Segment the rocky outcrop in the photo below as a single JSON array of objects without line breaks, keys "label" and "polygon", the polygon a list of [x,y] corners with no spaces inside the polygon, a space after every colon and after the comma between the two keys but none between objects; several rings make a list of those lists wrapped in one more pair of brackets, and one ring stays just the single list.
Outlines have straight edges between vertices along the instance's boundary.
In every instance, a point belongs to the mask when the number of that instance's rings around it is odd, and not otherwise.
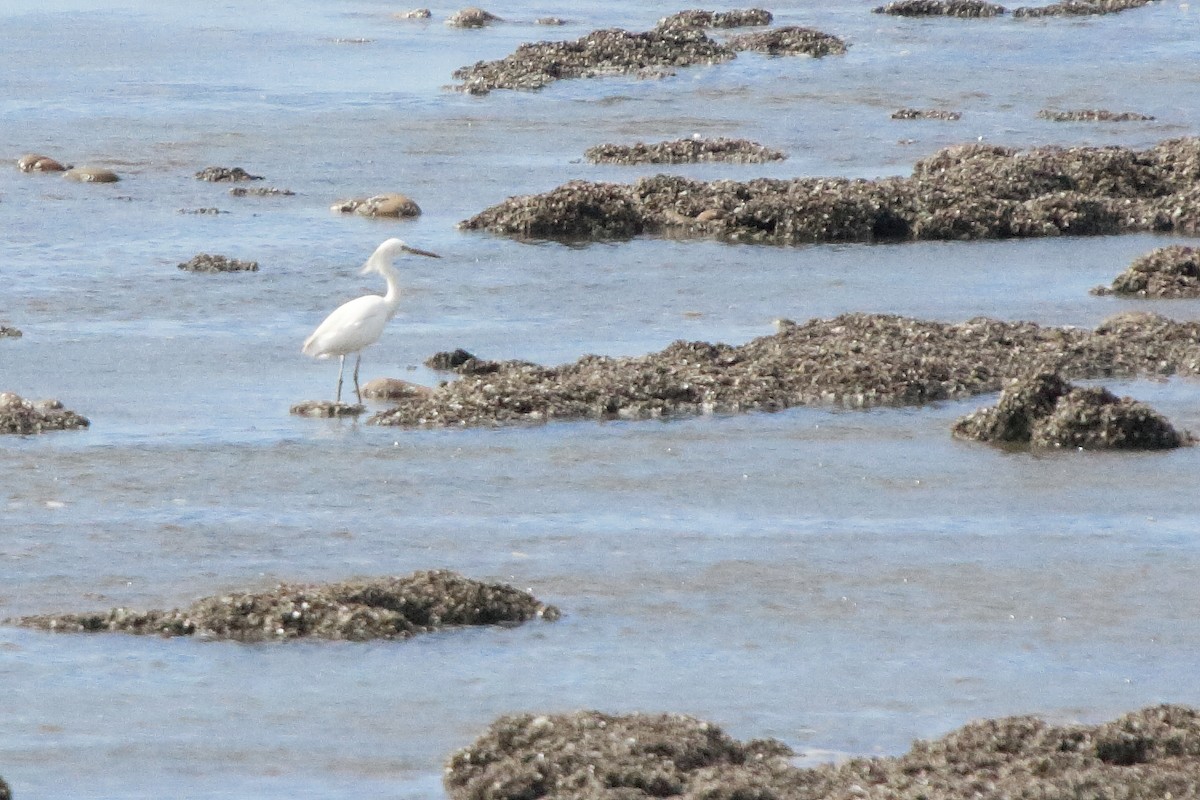
[{"label": "rocky outcrop", "polygon": [[1172,245],[1156,249],[1134,260],[1126,270],[1115,278],[1110,287],[1097,287],[1091,291],[1099,296],[1108,294],[1167,299],[1200,297],[1200,248],[1181,245]]},{"label": "rocky outcrop", "polygon": [[257,261],[241,260],[218,254],[200,253],[187,261],[177,264],[178,268],[185,271],[205,273],[258,271],[259,266]]},{"label": "rocky outcrop", "polygon": [[0,434],[12,434],[27,435],[54,431],[87,428],[90,424],[89,420],[73,411],[65,409],[60,401],[54,400],[29,401],[12,392],[0,392]]},{"label": "rocky outcrop", "polygon": [[670,164],[708,162],[761,163],[786,159],[786,155],[782,152],[745,139],[716,138],[710,139],[693,137],[648,144],[639,142],[633,145],[603,144],[588,148],[584,155],[591,163],[609,163],[629,165],[640,164]]}]

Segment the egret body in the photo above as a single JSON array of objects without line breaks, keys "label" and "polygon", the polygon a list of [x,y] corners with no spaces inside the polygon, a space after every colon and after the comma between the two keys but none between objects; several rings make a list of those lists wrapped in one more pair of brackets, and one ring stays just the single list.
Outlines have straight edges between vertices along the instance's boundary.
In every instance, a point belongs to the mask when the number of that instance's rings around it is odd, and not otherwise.
[{"label": "egret body", "polygon": [[393,265],[394,259],[403,253],[439,258],[437,254],[411,247],[398,238],[390,238],[381,244],[366,262],[361,274],[377,273],[383,276],[387,285],[386,295],[365,295],[346,302],[333,311],[305,341],[302,350],[305,355],[317,358],[328,358],[336,355],[340,358],[336,402],[340,403],[345,356],[354,352],[356,359],[353,378],[359,404],[362,400],[358,379],[361,351],[378,340],[386,324],[396,314],[400,297],[398,276]]}]

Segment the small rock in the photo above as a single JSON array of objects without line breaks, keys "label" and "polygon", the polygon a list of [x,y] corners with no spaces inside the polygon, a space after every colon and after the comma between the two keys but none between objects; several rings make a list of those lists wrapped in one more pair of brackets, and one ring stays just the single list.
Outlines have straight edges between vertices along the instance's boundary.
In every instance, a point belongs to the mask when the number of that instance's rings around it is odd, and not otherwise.
[{"label": "small rock", "polygon": [[1004,14],[1008,11],[1002,6],[978,0],[897,0],[886,5],[874,8],[873,13],[912,17],[945,16],[968,18],[992,17]]},{"label": "small rock", "polygon": [[892,113],[891,118],[898,120],[931,120],[954,121],[961,119],[961,112],[955,111],[935,109],[925,109],[903,108]]},{"label": "small rock", "polygon": [[453,27],[466,28],[479,28],[504,20],[480,8],[470,7],[461,10],[452,15],[447,19],[445,24]]},{"label": "small rock", "polygon": [[68,168],[55,159],[42,155],[33,153],[23,155],[18,159],[17,164],[18,168],[24,172],[59,172],[66,171]]},{"label": "small rock", "polygon": [[305,401],[292,406],[289,410],[292,415],[325,418],[354,417],[366,412],[365,406],[358,404],[337,403],[329,401]]},{"label": "small rock", "polygon": [[110,183],[119,181],[119,176],[113,171],[109,169],[96,167],[83,166],[70,169],[64,172],[64,177],[75,181],[93,183]]},{"label": "small rock", "polygon": [[179,263],[178,268],[186,271],[208,273],[226,272],[257,271],[259,267],[258,262],[240,260],[221,255],[201,253],[195,256],[187,262]]},{"label": "small rock", "polygon": [[371,380],[361,387],[362,395],[367,398],[385,400],[407,399],[427,396],[433,392],[431,388],[399,379],[383,377]]},{"label": "small rock", "polygon": [[812,28],[793,26],[787,26],[760,32],[741,34],[729,38],[726,43],[734,51],[753,51],[766,53],[770,55],[805,55],[818,58],[823,56],[845,54],[848,45],[841,39]]},{"label": "small rock", "polygon": [[786,155],[782,152],[745,139],[732,139],[724,138],[708,139],[691,137],[648,145],[640,142],[633,145],[601,144],[587,149],[584,155],[591,163],[642,164],[672,164],[706,162],[761,163],[785,159]]},{"label": "small rock", "polygon": [[23,335],[21,330],[11,326],[0,325],[0,338],[19,338]]},{"label": "small rock", "polygon": [[656,27],[660,28],[675,27],[728,28],[770,25],[773,20],[773,14],[763,9],[742,9],[723,12],[696,10],[682,11],[659,20]]},{"label": "small rock", "polygon": [[210,166],[200,171],[195,174],[196,179],[213,182],[233,182],[242,181],[263,180],[264,177],[250,174],[240,167],[232,167]]},{"label": "small rock", "polygon": [[562,26],[568,24],[568,21],[559,17],[549,16],[551,17],[540,17],[535,20],[536,24],[548,26]]},{"label": "small rock", "polygon": [[500,362],[480,359],[467,351],[460,348],[453,351],[445,351],[434,354],[425,361],[425,366],[435,370],[456,372],[465,375],[480,375],[495,372],[501,367]]},{"label": "small rock", "polygon": [[52,431],[85,428],[90,425],[88,420],[75,412],[64,409],[61,402],[54,400],[29,401],[12,392],[0,392],[0,434],[12,434],[27,435]]},{"label": "small rock", "polygon": [[402,20],[422,20],[431,18],[432,14],[429,8],[417,8],[408,11],[395,13],[392,17]]},{"label": "small rock", "polygon": [[216,215],[230,213],[215,207],[203,207],[205,208],[183,209],[178,209],[178,213],[193,215]]},{"label": "small rock", "polygon": [[1113,280],[1111,287],[1096,287],[1091,293],[1099,295],[1113,294],[1157,298],[1200,298],[1200,248],[1181,245],[1172,245],[1156,249],[1134,260],[1127,270]]},{"label": "small rock", "polygon": [[1058,111],[1043,109],[1038,112],[1037,117],[1057,122],[1108,122],[1147,121],[1154,120],[1155,117],[1133,112],[1115,112],[1103,109]]},{"label": "small rock", "polygon": [[409,218],[418,216],[422,213],[420,207],[412,200],[403,194],[395,193],[387,193],[365,198],[353,199],[336,203],[331,206],[331,210],[342,213],[355,213],[362,216],[375,217]]},{"label": "small rock", "polygon": [[296,193],[288,189],[281,189],[270,187],[234,187],[229,190],[229,194],[235,197],[258,196],[294,196]]}]

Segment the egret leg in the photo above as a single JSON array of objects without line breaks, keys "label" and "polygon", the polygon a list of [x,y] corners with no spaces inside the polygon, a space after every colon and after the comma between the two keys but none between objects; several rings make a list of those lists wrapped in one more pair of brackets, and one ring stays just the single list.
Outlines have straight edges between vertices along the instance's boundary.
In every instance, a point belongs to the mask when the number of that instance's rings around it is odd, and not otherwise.
[{"label": "egret leg", "polygon": [[362,404],[362,398],[358,380],[359,366],[361,362],[361,350],[357,355],[353,375],[353,379],[357,398],[360,405]]},{"label": "egret leg", "polygon": [[340,396],[342,388],[343,380],[344,358],[344,354],[340,356],[339,366],[339,370],[335,403],[340,405]]}]

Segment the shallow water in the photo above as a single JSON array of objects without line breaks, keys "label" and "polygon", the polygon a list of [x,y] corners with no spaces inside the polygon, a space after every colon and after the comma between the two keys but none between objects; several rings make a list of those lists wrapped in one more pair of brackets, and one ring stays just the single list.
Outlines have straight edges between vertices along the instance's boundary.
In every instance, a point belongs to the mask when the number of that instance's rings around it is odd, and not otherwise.
[{"label": "shallow water", "polygon": [[[456,231],[454,223],[511,194],[545,190],[573,178],[631,181],[643,170],[581,163],[588,145],[701,134],[745,136],[791,153],[780,165],[670,167],[696,177],[906,174],[914,160],[952,143],[1147,145],[1199,129],[1198,11],[1174,2],[1091,20],[906,20],[869,14],[872,3],[775,4],[777,24],[808,24],[849,39],[849,54],[820,61],[753,56],[659,80],[564,81],[541,92],[468,97],[444,90],[453,69],[539,38],[575,38],[597,27],[647,28],[676,5],[515,3],[493,10],[512,21],[484,31],[452,31],[440,23],[396,22],[384,2],[226,3],[177,9],[146,1],[10,2],[0,9],[0,157],[38,150],[71,162],[113,166],[125,180],[97,187],[0,168],[0,320],[26,334],[0,343],[0,390],[58,398],[93,421],[90,430],[0,441],[0,616],[91,608],[179,606],[220,591],[443,567],[528,588],[566,611],[561,622],[430,635],[402,643],[259,646],[128,637],[65,637],[0,627],[0,684],[7,702],[0,771],[20,797],[441,797],[440,764],[501,713],[585,709],[689,712],[716,721],[737,737],[776,736],[816,760],[846,753],[895,753],[977,717],[1019,713],[1096,721],[1153,702],[1200,703],[1194,679],[1200,643],[1198,449],[1161,454],[1006,453],[949,438],[951,421],[993,397],[916,409],[815,410],[667,422],[576,423],[492,431],[407,431],[288,416],[290,404],[332,394],[336,365],[303,359],[298,344],[335,303],[379,287],[355,270],[380,240],[396,234],[445,258],[403,264],[408,291],[398,317],[364,360],[363,375],[438,381],[421,363],[432,352],[463,346],[484,357],[563,363],[586,353],[643,354],[681,338],[738,343],[771,332],[770,321],[873,310],[955,321],[978,315],[1088,326],[1131,307],[1200,319],[1200,303],[1129,301],[1088,295],[1150,248],[1185,239],[1138,236],[1010,242],[772,248],[652,239],[584,247],[520,243]],[[1196,380],[1108,382],[1154,405],[1180,426],[1200,431]],[[422,204],[420,220],[387,223],[331,214],[329,203],[348,196],[400,190]],[[238,198],[191,175],[209,164],[242,166],[295,197]],[[1069,125],[1036,119],[1038,109],[1093,107],[1155,114],[1153,122]],[[174,266],[201,251],[260,261],[258,274],[192,275]],[[901,105],[963,110],[959,123],[890,121]],[[563,29],[528,24],[549,13],[572,19]]]}]

